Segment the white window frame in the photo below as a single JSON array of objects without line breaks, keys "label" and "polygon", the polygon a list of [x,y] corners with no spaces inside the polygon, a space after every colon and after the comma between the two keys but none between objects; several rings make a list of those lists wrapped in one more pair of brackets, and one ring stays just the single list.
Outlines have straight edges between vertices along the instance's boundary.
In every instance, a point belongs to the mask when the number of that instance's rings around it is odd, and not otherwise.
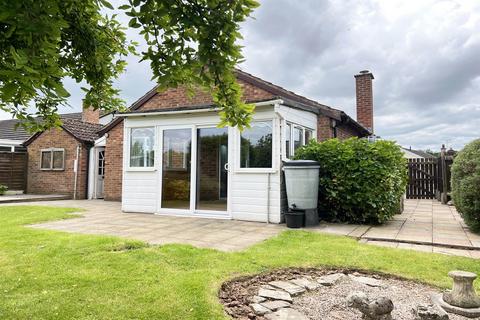
[{"label": "white window frame", "polygon": [[[41,149],[40,152],[40,157],[39,166],[40,170],[45,171],[64,171],[65,169],[65,149],[63,148],[55,148],[51,148]],[[61,151],[62,153],[62,167],[60,168],[53,168],[53,156],[54,152],[58,152]],[[43,168],[42,165],[43,153],[46,152],[50,152],[50,167],[48,168]]]},{"label": "white window frame", "polygon": [[[126,155],[127,153],[126,162],[126,171],[156,171],[157,165],[158,152],[157,147],[158,142],[157,131],[157,127],[154,125],[144,125],[142,126],[136,126],[128,127],[128,130],[126,130],[126,140],[128,141],[126,145],[127,146]],[[154,131],[154,142],[153,146],[154,154],[154,161],[153,166],[149,167],[146,166],[142,167],[131,167],[131,160],[130,156],[131,152],[131,135],[133,130],[138,129],[144,129],[146,128],[152,128]]]},{"label": "white window frame", "polygon": [[[284,121],[284,127],[283,132],[285,137],[282,140],[282,150],[283,150],[282,154],[282,158],[285,160],[291,159],[293,158],[295,154],[294,143],[294,136],[295,128],[300,128],[301,132],[301,146],[304,146],[306,143],[306,138],[305,134],[307,130],[311,131],[312,135],[311,139],[315,139],[315,129],[308,127],[289,121]],[[286,151],[286,135],[287,129],[286,129],[289,124],[291,128],[290,133],[290,157],[287,157]]]},{"label": "white window frame", "polygon": [[235,130],[237,134],[236,141],[237,146],[235,148],[236,153],[235,170],[236,173],[273,173],[277,171],[276,168],[277,165],[275,160],[276,158],[277,150],[276,152],[277,146],[276,140],[277,130],[276,128],[277,124],[277,119],[269,117],[264,118],[256,118],[250,122],[252,123],[261,122],[271,122],[272,126],[272,163],[271,167],[259,168],[245,168],[241,167],[241,133],[239,130]]}]

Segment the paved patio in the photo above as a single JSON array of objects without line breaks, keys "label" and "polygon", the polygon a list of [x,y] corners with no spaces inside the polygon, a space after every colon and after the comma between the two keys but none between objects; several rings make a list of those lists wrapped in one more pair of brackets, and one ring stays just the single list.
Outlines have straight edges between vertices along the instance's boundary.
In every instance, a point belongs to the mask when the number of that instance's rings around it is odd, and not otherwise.
[{"label": "paved patio", "polygon": [[48,205],[81,208],[85,209],[80,218],[63,220],[34,225],[30,227],[86,234],[112,235],[144,241],[153,244],[162,244],[177,243],[188,244],[199,247],[212,248],[224,251],[234,251],[241,250],[271,237],[286,229],[282,225],[229,220],[168,216],[137,213],[122,213],[118,202],[108,202],[100,200],[67,200],[49,202],[29,203],[25,205]]},{"label": "paved patio", "polygon": [[[84,208],[83,217],[77,219],[61,220],[35,225],[31,227],[87,234],[100,234],[117,236],[141,240],[153,244],[181,243],[227,251],[241,250],[271,237],[286,229],[285,225],[281,225],[240,221],[166,216],[136,213],[122,213],[118,202],[107,202],[100,200],[62,200],[24,203],[28,205],[47,205]],[[395,216],[393,220],[381,226],[323,223],[318,227],[305,229],[314,232],[320,232],[355,237],[364,243],[399,248],[480,258],[480,236],[470,232],[454,207],[443,205],[433,200],[406,200],[404,214]]]}]

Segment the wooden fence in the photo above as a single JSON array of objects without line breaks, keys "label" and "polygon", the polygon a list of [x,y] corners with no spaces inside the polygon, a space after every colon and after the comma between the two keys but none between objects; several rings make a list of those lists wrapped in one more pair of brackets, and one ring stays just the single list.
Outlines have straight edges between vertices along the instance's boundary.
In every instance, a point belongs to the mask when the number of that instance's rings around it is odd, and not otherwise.
[{"label": "wooden fence", "polygon": [[26,186],[27,170],[27,152],[0,152],[0,184],[5,185],[11,190],[25,190]]},{"label": "wooden fence", "polygon": [[435,158],[420,158],[416,159],[408,159],[408,167],[409,181],[407,186],[406,195],[407,199],[435,199],[438,188],[439,182],[438,160]]}]

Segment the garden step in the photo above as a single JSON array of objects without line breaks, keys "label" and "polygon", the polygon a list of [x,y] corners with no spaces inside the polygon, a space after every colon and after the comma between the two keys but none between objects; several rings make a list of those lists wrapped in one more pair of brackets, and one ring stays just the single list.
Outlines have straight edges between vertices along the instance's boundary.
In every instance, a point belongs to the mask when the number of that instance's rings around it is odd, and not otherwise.
[{"label": "garden step", "polygon": [[321,286],[319,283],[307,278],[301,278],[297,279],[294,279],[289,281],[297,285],[305,288],[308,290],[314,290],[320,287]]}]

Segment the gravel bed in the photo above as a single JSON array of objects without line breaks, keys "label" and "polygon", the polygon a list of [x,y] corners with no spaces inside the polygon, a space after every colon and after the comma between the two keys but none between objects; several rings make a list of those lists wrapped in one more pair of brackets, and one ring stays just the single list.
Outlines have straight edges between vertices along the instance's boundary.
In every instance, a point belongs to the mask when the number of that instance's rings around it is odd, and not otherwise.
[{"label": "gravel bed", "polygon": [[[413,319],[412,309],[421,304],[430,304],[430,293],[439,292],[428,286],[414,282],[395,279],[384,278],[380,278],[384,285],[383,287],[373,287],[353,281],[350,278],[346,277],[335,285],[330,287],[323,286],[316,290],[304,294],[294,298],[292,307],[301,312],[311,319],[334,320],[361,319],[361,313],[357,310],[347,306],[346,299],[349,294],[355,291],[361,291],[365,292],[370,300],[384,296],[392,300],[394,304],[394,309],[392,313],[393,320],[409,320]],[[451,320],[464,320],[468,318],[451,314],[448,315]]]}]

